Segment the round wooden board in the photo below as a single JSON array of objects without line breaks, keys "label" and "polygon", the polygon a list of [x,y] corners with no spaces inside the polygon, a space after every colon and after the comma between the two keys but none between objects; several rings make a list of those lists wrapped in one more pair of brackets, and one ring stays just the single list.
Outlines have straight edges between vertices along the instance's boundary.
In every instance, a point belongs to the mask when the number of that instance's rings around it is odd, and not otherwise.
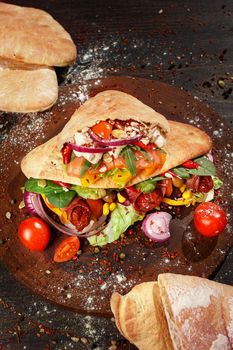
[{"label": "round wooden board", "polygon": [[[127,238],[105,247],[98,253],[94,252],[94,248],[82,243],[83,253],[77,260],[62,264],[57,264],[52,261],[55,246],[63,237],[55,232],[48,248],[45,252],[32,252],[24,248],[20,243],[17,237],[17,228],[20,222],[26,215],[25,211],[17,209],[22,197],[20,188],[24,183],[25,179],[20,170],[20,161],[25,154],[36,146],[44,142],[61,130],[74,111],[85,97],[83,91],[90,96],[107,89],[117,89],[133,95],[170,119],[193,124],[203,129],[212,137],[214,144],[214,156],[220,178],[225,182],[216,199],[228,213],[232,213],[233,199],[231,193],[233,182],[232,178],[233,168],[232,162],[233,148],[231,130],[225,126],[221,118],[207,106],[187,92],[160,82],[136,78],[112,76],[89,82],[85,87],[71,86],[61,87],[59,101],[50,111],[42,113],[22,115],[14,114],[1,114],[1,120],[8,120],[6,133],[0,145],[0,149],[2,161],[1,172],[1,229],[0,234],[4,244],[0,245],[1,259],[18,280],[34,292],[52,302],[79,312],[102,316],[111,316],[109,301],[112,293],[116,290],[122,293],[128,292],[134,285],[143,281],[155,280],[158,274],[164,272],[170,272],[196,275],[210,278],[220,266],[233,242],[233,236],[231,230],[232,218],[229,214],[229,224],[224,233],[217,238],[207,239],[199,236],[192,227],[188,227],[184,233],[172,228],[172,235],[170,240],[163,244],[150,243],[137,227],[133,228],[132,234],[126,233]],[[185,208],[181,213],[181,218],[186,216],[193,209]],[[125,258],[122,262],[118,257],[121,252],[125,252]]]}]

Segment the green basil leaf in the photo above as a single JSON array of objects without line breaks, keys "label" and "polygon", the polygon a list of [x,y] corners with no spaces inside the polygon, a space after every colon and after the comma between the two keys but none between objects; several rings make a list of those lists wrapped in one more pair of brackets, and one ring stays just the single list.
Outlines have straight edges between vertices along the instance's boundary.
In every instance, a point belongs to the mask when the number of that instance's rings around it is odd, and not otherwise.
[{"label": "green basil leaf", "polygon": [[156,187],[156,183],[153,183],[155,184],[148,182],[150,183],[142,183],[144,182],[137,184],[135,187],[139,190],[144,193],[150,193],[154,191]]},{"label": "green basil leaf", "polygon": [[130,172],[133,176],[136,176],[136,157],[133,152],[131,148],[127,148],[124,154],[125,154],[125,156],[126,164]]},{"label": "green basil leaf", "polygon": [[199,165],[198,169],[189,169],[189,173],[192,174],[202,176],[215,176],[216,174],[216,169],[213,163],[207,158],[203,156],[203,157],[196,158],[194,161],[199,164]]},{"label": "green basil leaf", "polygon": [[88,160],[85,160],[80,171],[80,177],[82,178],[90,167],[92,166],[92,162],[91,164]]},{"label": "green basil leaf", "polygon": [[67,206],[72,200],[76,194],[76,192],[74,191],[67,191],[67,192],[63,190],[63,192],[56,193],[52,193],[48,195],[47,196],[48,201],[57,208],[63,208]]},{"label": "green basil leaf", "polygon": [[183,167],[176,167],[178,168],[173,168],[172,171],[176,174],[183,179],[187,179],[190,178],[189,171],[191,169],[187,169]]},{"label": "green basil leaf", "polygon": [[125,157],[126,164],[130,172],[133,176],[136,176],[136,157],[133,152],[131,148],[131,146],[127,146],[123,148],[120,154],[120,155],[124,155]]},{"label": "green basil leaf", "polygon": [[136,188],[144,193],[150,193],[154,191],[157,185],[157,182],[161,180],[166,179],[166,177],[160,176],[156,176],[156,177],[146,180],[140,183],[136,184]]},{"label": "green basil leaf", "polygon": [[38,185],[38,179],[30,178],[25,183],[25,188],[28,192],[32,192],[40,194],[44,194],[46,195],[52,193],[56,193],[63,192],[63,187],[56,184],[51,181],[47,181],[47,183],[45,187],[42,187]]}]

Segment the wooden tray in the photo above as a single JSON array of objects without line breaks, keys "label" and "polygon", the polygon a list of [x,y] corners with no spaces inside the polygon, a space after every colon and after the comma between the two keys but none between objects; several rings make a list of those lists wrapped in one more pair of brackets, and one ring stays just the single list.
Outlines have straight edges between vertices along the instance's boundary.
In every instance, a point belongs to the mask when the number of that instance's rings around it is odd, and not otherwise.
[{"label": "wooden tray", "polygon": [[[24,211],[17,209],[22,197],[20,188],[24,183],[25,179],[20,170],[20,161],[27,152],[59,132],[75,110],[87,95],[92,96],[103,90],[110,89],[117,89],[131,94],[171,119],[196,125],[206,131],[212,138],[214,142],[214,155],[220,178],[224,181],[224,185],[216,199],[228,213],[232,213],[233,199],[231,193],[233,182],[232,178],[233,168],[232,162],[233,148],[231,130],[225,126],[222,119],[206,105],[188,93],[175,87],[156,81],[126,77],[108,77],[95,81],[90,81],[85,87],[71,86],[61,87],[58,104],[48,112],[24,115],[12,114],[1,114],[1,123],[5,126],[6,132],[0,145],[1,159],[1,181],[0,185],[1,199],[1,225],[0,238],[5,243],[0,245],[0,256],[5,264],[18,280],[34,292],[52,302],[79,312],[102,316],[111,316],[109,302],[112,292],[116,290],[122,293],[128,292],[134,285],[143,281],[155,280],[159,273],[168,271],[177,273],[190,274],[206,277],[211,277],[220,266],[233,242],[233,237],[231,228],[233,216],[229,215],[229,224],[224,233],[217,238],[207,239],[201,237],[192,229],[192,225],[183,233],[176,229],[172,229],[172,236],[170,240],[163,244],[150,243],[137,226],[125,235],[125,239],[105,247],[97,254],[92,247],[82,244],[83,253],[77,260],[62,264],[53,263],[52,258],[55,246],[64,236],[55,233],[48,249],[44,253],[27,251],[20,243],[17,237],[17,228],[20,222],[26,215]],[[181,210],[181,217],[185,217],[192,209],[186,208]],[[119,260],[119,255],[122,251],[126,254],[124,261]]]}]

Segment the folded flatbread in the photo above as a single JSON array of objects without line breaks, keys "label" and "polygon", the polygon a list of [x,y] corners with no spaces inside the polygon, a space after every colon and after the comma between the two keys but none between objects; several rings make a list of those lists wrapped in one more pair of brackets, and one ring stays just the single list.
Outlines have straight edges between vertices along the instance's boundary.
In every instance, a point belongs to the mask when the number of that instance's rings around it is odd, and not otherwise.
[{"label": "folded flatbread", "polygon": [[114,292],[111,298],[111,308],[115,318],[116,325],[121,334],[141,350],[164,350],[168,349],[181,350],[232,350],[233,342],[233,287],[195,276],[187,276],[176,274],[166,273],[158,275],[158,283],[154,282],[146,282],[135,286],[130,292],[123,296],[116,292]]},{"label": "folded flatbread", "polygon": [[49,66],[66,66],[74,62],[77,54],[75,46],[70,36],[61,25],[46,12],[39,9],[23,7],[0,2],[0,58],[7,59],[17,62],[23,62],[27,64],[35,64]]},{"label": "folded flatbread", "polygon": [[31,69],[10,69],[3,65],[0,69],[0,110],[8,112],[15,112],[24,113],[42,111],[48,109],[56,102],[58,95],[58,86],[56,74],[53,68],[42,67]]},{"label": "folded flatbread", "polygon": [[[59,134],[44,144],[39,146],[30,152],[22,161],[21,166],[22,170],[27,177],[41,178],[45,179],[56,180],[79,185],[81,184],[80,179],[74,176],[68,176],[62,160],[61,149],[64,143],[72,140],[74,136],[75,132],[79,131],[86,127],[92,126],[95,122],[102,120],[111,119],[127,120],[132,119],[150,123],[159,127],[167,139],[167,143],[164,149],[167,153],[166,160],[162,168],[156,170],[150,177],[157,175],[177,166],[190,159],[197,157],[206,153],[211,149],[211,141],[207,134],[193,126],[172,121],[167,121],[165,117],[155,111],[132,96],[119,91],[111,90],[102,92],[90,99],[74,113],[70,120]],[[111,177],[100,179],[88,187],[97,188],[118,188]],[[134,178],[129,185],[137,183],[147,179],[149,177],[142,174]]]}]

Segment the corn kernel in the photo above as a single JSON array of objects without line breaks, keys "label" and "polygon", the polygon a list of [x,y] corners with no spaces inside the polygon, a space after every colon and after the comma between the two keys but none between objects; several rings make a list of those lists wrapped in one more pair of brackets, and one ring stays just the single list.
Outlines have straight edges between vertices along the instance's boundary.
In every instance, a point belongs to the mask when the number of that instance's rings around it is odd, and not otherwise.
[{"label": "corn kernel", "polygon": [[116,206],[116,202],[115,204],[114,202],[110,204],[109,207],[110,211],[111,211],[115,210]]},{"label": "corn kernel", "polygon": [[185,191],[186,185],[184,184],[180,187],[180,191],[183,193]]},{"label": "corn kernel", "polygon": [[124,203],[126,199],[127,198],[123,197],[120,193],[117,194],[117,198],[119,202],[120,203]]},{"label": "corn kernel", "polygon": [[185,199],[190,199],[192,196],[192,192],[189,190],[187,190],[183,192],[182,197]]},{"label": "corn kernel", "polygon": [[103,215],[106,216],[109,214],[109,204],[107,203],[106,202],[103,206]]}]

